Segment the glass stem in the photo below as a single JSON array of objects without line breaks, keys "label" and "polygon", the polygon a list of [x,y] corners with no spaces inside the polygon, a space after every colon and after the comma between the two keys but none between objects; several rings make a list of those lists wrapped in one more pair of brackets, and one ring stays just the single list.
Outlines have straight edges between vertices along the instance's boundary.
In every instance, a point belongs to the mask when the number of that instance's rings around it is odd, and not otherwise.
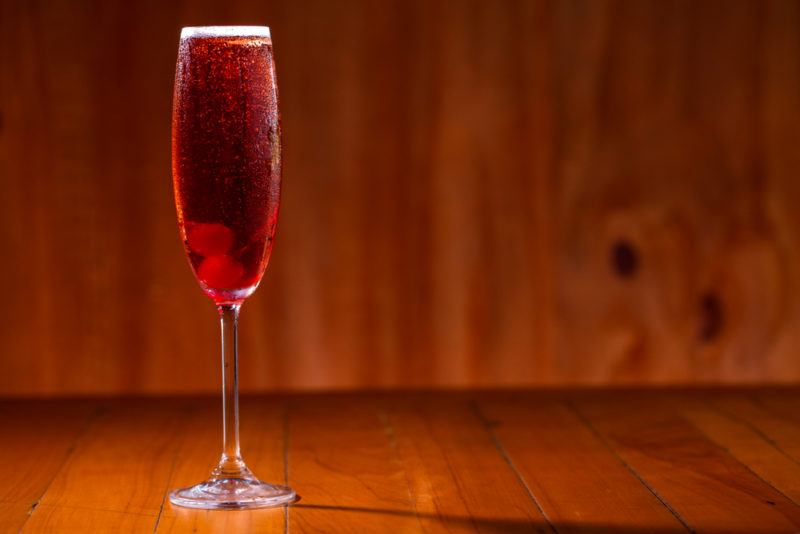
[{"label": "glass stem", "polygon": [[239,433],[238,373],[238,351],[237,330],[239,313],[241,304],[227,304],[218,306],[221,329],[222,369],[223,445],[223,451],[220,463],[214,474],[226,478],[244,476],[246,468],[240,454]]}]

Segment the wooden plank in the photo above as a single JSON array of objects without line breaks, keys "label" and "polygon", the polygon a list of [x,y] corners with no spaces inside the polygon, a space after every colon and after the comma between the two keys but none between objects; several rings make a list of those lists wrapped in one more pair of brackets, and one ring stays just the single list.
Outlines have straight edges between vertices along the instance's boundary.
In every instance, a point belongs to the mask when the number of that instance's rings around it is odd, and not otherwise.
[{"label": "wooden plank", "polygon": [[489,431],[472,403],[468,400],[426,395],[406,400],[394,397],[386,403],[385,424],[406,474],[413,503],[423,529],[427,532],[550,532],[551,528],[513,469],[499,451]]},{"label": "wooden plank", "polygon": [[32,504],[29,502],[0,502],[0,529],[4,532],[18,532],[22,527],[32,511]]},{"label": "wooden plank", "polygon": [[548,519],[558,532],[583,531],[587,529],[608,530],[643,529],[679,531],[684,529],[683,525],[658,498],[641,483],[619,459],[568,406],[547,396],[522,395],[515,398],[479,400],[480,410],[490,422],[498,441]]},{"label": "wooden plank", "polygon": [[[85,425],[97,402],[0,402],[0,456],[9,477],[0,490],[0,530],[87,532],[151,531],[172,532],[283,532],[287,525],[292,532],[500,532],[559,531],[681,531],[686,525],[699,532],[793,532],[800,528],[800,466],[790,453],[800,433],[800,393],[760,391],[736,393],[613,392],[553,394],[477,395],[477,407],[470,406],[470,394],[352,395],[297,397],[288,400],[288,444],[285,440],[283,398],[243,399],[242,432],[245,456],[256,473],[273,482],[284,481],[284,452],[288,453],[288,478],[302,498],[285,516],[282,509],[241,512],[209,512],[179,509],[162,503],[168,489],[202,479],[216,459],[219,446],[219,409],[217,399],[122,401],[107,402],[104,411]],[[43,497],[28,498],[43,490]]]},{"label": "wooden plank", "polygon": [[[796,504],[800,504],[800,464],[773,443],[750,421],[712,406],[700,406],[689,408],[683,412],[686,418],[710,440],[724,449],[761,478],[790,499]],[[749,401],[745,398],[741,398],[745,402]]]},{"label": "wooden plank", "polygon": [[698,402],[687,394],[639,394],[593,395],[577,400],[578,409],[613,448],[617,454],[696,531],[796,532],[800,526],[800,508],[723,448],[711,441],[682,414]]},{"label": "wooden plank", "polygon": [[746,423],[758,432],[770,443],[796,462],[800,462],[800,419],[798,415],[800,408],[800,399],[796,393],[782,391],[767,393],[753,391],[747,394],[737,395],[715,395],[711,400],[712,404],[730,416]]},{"label": "wooden plank", "polygon": [[131,400],[111,403],[90,425],[78,441],[75,449],[54,479],[24,527],[24,531],[109,532],[131,529],[138,530],[146,524],[150,531],[154,528],[173,465],[178,441],[175,437],[182,432],[186,409],[186,401],[170,400]]},{"label": "wooden plank", "polygon": [[[284,453],[284,426],[285,406],[282,400],[271,398],[249,398],[241,401],[241,436],[243,457],[252,471],[264,481],[279,484],[285,484]],[[169,490],[193,484],[205,479],[219,458],[221,447],[221,412],[218,399],[196,401],[181,436],[177,459],[168,486]],[[242,512],[196,510],[172,506],[165,495],[164,507],[158,523],[157,532],[175,533],[180,532],[208,533],[223,532],[284,532],[286,513],[284,508],[253,510]]]},{"label": "wooden plank", "polygon": [[0,467],[3,473],[3,482],[0,486],[0,531],[7,532],[19,530],[28,518],[31,511],[36,506],[57,473],[67,459],[76,440],[97,407],[96,402],[67,401],[25,401],[9,402],[0,402]]},{"label": "wooden plank", "polygon": [[377,399],[368,396],[322,397],[291,399],[289,410],[288,482],[297,492],[301,501],[289,508],[289,532],[389,532],[421,532],[422,528],[409,493],[409,485],[405,473],[381,415]]},{"label": "wooden plank", "polygon": [[96,509],[91,507],[54,506],[42,503],[36,510],[31,520],[25,526],[22,532],[61,532],[79,534],[89,532],[107,534],[111,534],[123,532],[148,532],[152,531],[157,514],[153,512],[131,512]]}]

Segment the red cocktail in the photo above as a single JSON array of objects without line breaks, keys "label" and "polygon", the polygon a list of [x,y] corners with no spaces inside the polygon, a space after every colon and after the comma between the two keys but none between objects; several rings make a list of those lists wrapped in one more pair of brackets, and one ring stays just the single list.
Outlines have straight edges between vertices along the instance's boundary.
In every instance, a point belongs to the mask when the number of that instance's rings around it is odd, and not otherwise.
[{"label": "red cocktail", "polygon": [[192,268],[204,291],[218,303],[241,301],[252,293],[258,284],[268,261],[275,232],[280,195],[281,165],[279,112],[270,37],[262,35],[246,35],[254,31],[229,28],[196,28],[181,39],[175,85],[173,123],[173,177],[181,234]]},{"label": "red cocktail", "polygon": [[242,459],[239,446],[237,324],[240,305],[256,288],[267,265],[275,232],[280,197],[281,155],[279,113],[270,33],[267,27],[229,27],[184,28],[181,35],[174,92],[172,148],[174,189],[181,236],[192,268],[202,288],[217,304],[222,332],[223,419],[223,452],[219,463],[207,481],[171,492],[170,501],[175,505],[199,508],[250,508],[280,505],[292,501],[296,495],[290,488],[263,483],[251,473]]}]

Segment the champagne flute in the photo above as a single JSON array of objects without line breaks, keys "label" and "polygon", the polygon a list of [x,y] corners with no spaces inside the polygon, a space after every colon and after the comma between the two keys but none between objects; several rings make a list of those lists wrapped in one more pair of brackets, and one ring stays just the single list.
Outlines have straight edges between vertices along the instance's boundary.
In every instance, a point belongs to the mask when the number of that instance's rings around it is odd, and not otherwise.
[{"label": "champagne flute", "polygon": [[174,89],[172,143],[173,182],[180,232],[191,267],[202,289],[217,305],[221,325],[223,401],[223,450],[220,461],[207,481],[171,492],[170,501],[175,505],[207,509],[238,509],[281,505],[293,501],[296,495],[290,488],[261,482],[246,466],[241,456],[239,442],[238,398],[237,322],[241,304],[257,287],[268,262],[275,233],[280,197],[281,169],[280,119],[270,31],[268,27],[246,26],[183,27],[180,40]]}]

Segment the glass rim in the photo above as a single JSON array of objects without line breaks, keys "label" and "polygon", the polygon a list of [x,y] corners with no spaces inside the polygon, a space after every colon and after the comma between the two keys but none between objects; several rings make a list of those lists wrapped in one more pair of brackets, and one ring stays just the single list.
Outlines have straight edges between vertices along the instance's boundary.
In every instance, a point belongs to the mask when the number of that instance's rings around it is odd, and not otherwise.
[{"label": "glass rim", "polygon": [[181,40],[196,37],[251,37],[271,39],[270,28],[266,26],[238,25],[217,25],[215,26],[191,26],[183,27],[181,31]]}]

